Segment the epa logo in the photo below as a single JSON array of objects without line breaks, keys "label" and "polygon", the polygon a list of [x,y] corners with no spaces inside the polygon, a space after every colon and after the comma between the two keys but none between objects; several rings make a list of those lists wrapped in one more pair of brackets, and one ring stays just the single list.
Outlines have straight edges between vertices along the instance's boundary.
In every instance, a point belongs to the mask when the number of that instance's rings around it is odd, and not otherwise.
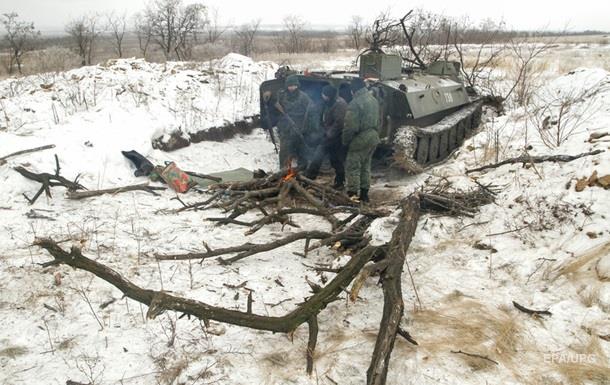
[{"label": "epa logo", "polygon": [[595,354],[587,354],[565,353],[548,353],[544,355],[544,363],[565,364],[594,364],[596,360]]}]

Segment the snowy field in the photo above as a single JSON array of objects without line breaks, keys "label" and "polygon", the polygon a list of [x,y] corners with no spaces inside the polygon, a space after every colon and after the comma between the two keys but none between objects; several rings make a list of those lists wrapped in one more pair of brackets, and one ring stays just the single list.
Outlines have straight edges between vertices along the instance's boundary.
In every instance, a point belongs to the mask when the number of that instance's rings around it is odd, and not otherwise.
[{"label": "snowy field", "polygon": [[[303,250],[303,241],[223,267],[213,259],[203,261],[156,262],[153,254],[202,250],[204,241],[213,248],[280,238],[295,230],[328,230],[328,224],[304,215],[296,218],[302,229],[270,225],[249,237],[241,227],[215,226],[205,218],[223,215],[220,211],[174,213],[180,205],[169,190],[155,196],[142,192],[106,195],[84,201],[68,200],[62,187],[52,188],[53,198],[42,197],[30,206],[22,194],[32,196],[40,186],[12,170],[20,165],[37,172],[54,172],[57,153],[63,175],[93,190],[143,182],[119,150],[137,150],[157,164],[170,159],[184,169],[207,173],[240,167],[273,171],[277,166],[273,147],[262,130],[221,143],[201,142],[168,154],[150,147],[152,139],[179,128],[188,133],[255,114],[258,109],[258,84],[273,75],[276,64],[230,55],[220,60],[198,65],[179,63],[160,65],[131,59],[55,74],[0,81],[0,157],[22,149],[55,143],[56,148],[9,159],[0,169],[0,384],[65,384],[67,380],[90,384],[364,384],[381,316],[383,296],[375,277],[367,280],[355,303],[344,296],[321,312],[313,376],[305,375],[306,328],[304,324],[291,336],[184,318],[171,312],[147,321],[146,308],[90,274],[63,266],[40,267],[52,257],[32,244],[36,237],[49,237],[82,247],[83,254],[118,271],[137,284],[245,312],[249,289],[253,291],[253,313],[282,316],[310,294],[306,278],[319,284],[335,275],[310,269],[316,262],[341,266],[348,258],[320,248],[304,259],[292,253]],[[486,115],[479,134],[469,139],[448,161],[414,177],[377,177],[371,198],[405,196],[424,184],[446,180],[461,188],[490,183],[502,187],[495,204],[485,206],[472,218],[422,217],[407,257],[410,274],[403,274],[404,317],[402,325],[420,345],[415,346],[398,337],[392,356],[387,384],[609,384],[610,368],[610,191],[587,179],[595,172],[601,180],[610,174],[609,136],[589,141],[591,133],[610,132],[610,71],[584,63],[562,72],[552,63],[530,106],[509,108],[503,116]],[[577,154],[593,150],[606,151],[566,163],[513,164],[466,175],[465,170],[524,154],[532,155]],[[546,112],[555,117],[561,109],[550,102],[566,94],[571,102],[559,131],[532,118],[531,106],[550,106]],[[551,316],[533,317],[513,308],[513,300],[531,309],[551,311]],[[378,233],[392,231],[392,220],[379,222]],[[180,197],[189,203],[204,199],[196,192]],[[458,350],[489,358],[467,356]]]}]

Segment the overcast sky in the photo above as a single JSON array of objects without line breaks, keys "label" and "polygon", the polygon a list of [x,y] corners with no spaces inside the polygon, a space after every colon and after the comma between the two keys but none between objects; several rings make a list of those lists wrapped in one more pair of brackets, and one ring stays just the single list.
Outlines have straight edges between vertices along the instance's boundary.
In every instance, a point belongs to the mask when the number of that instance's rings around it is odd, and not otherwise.
[{"label": "overcast sky", "polygon": [[[223,24],[240,24],[259,17],[264,25],[280,24],[285,15],[300,15],[313,26],[336,26],[347,25],[353,14],[372,18],[380,12],[389,9],[396,15],[406,12],[411,8],[421,8],[450,16],[462,16],[466,15],[475,20],[486,18],[503,19],[509,27],[520,29],[535,29],[548,28],[560,30],[566,27],[574,31],[591,29],[610,31],[610,0],[556,0],[552,1],[520,0],[497,1],[489,0],[432,0],[420,1],[370,0],[366,1],[298,0],[266,1],[247,0],[209,0],[200,2],[218,9]],[[51,31],[63,31],[63,26],[72,18],[88,12],[126,11],[130,15],[145,7],[147,0],[0,0],[0,13],[17,12],[23,20],[32,20],[38,28],[44,32]],[[185,3],[192,3],[196,1],[185,0]]]}]

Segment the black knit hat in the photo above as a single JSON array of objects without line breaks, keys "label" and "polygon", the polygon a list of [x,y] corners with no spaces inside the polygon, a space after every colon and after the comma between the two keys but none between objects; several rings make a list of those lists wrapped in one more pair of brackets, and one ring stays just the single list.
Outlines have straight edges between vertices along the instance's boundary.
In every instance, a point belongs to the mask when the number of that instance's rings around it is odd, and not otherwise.
[{"label": "black knit hat", "polygon": [[293,86],[300,86],[300,84],[299,80],[297,76],[293,74],[288,76],[285,81],[285,85],[286,87]]},{"label": "black knit hat", "polygon": [[334,86],[330,85],[325,85],[322,90],[322,94],[326,96],[331,100],[335,98],[337,94],[337,90]]},{"label": "black knit hat", "polygon": [[351,80],[350,87],[353,93],[354,93],[361,89],[366,87],[366,85],[363,79],[359,78],[356,77]]}]

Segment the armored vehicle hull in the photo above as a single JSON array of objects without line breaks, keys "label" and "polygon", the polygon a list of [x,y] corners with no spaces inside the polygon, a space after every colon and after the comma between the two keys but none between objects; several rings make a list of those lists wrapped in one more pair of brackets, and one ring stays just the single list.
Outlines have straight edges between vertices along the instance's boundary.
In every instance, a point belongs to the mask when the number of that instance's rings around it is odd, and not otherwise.
[{"label": "armored vehicle hull", "polygon": [[[350,80],[355,77],[364,78],[370,90],[379,102],[380,109],[379,124],[379,134],[382,141],[377,154],[391,157],[394,166],[416,173],[427,166],[443,160],[464,141],[480,123],[482,102],[477,96],[468,91],[459,78],[459,67],[453,62],[434,62],[424,71],[405,73],[401,72],[400,57],[376,53],[370,53],[361,57],[360,71],[356,73],[327,73],[313,72],[305,74],[296,74],[299,78],[301,90],[308,94],[315,103],[321,103],[321,89],[329,83],[337,88],[340,96],[349,102],[352,98],[349,86]],[[276,79],[264,82],[260,87],[261,105],[261,121],[264,128],[268,129],[274,126],[281,116],[270,101],[284,86],[284,81],[287,71],[280,71]]]}]

